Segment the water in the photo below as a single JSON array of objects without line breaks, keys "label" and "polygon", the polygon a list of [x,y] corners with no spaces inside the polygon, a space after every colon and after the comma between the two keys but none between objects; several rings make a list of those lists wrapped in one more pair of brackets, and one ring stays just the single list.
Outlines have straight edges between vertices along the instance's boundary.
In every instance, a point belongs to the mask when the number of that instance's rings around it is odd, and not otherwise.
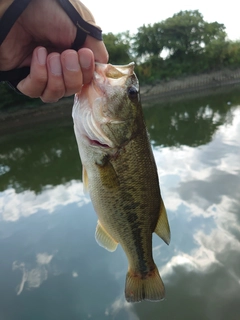
[{"label": "water", "polygon": [[67,320],[101,319],[132,320],[170,320],[240,320],[240,109],[240,90],[207,97],[159,105],[154,103],[144,110],[158,169],[162,194],[167,210],[172,233],[170,247],[154,235],[154,257],[166,287],[166,299],[158,303],[145,302],[136,304],[127,304],[124,299],[124,287],[127,262],[125,255],[120,246],[113,254],[96,245],[94,235],[97,219],[88,195],[84,194],[81,178],[81,166],[71,122],[40,126],[34,129],[19,131],[13,135],[2,135],[0,139],[0,320]]}]

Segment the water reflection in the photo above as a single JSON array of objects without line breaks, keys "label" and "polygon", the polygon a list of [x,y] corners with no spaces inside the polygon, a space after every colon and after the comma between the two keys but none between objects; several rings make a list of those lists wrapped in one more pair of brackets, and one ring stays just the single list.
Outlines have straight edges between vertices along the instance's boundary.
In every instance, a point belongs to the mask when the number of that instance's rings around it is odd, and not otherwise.
[{"label": "water reflection", "polygon": [[6,190],[7,188],[12,187],[18,192],[26,190],[32,190],[36,193],[40,193],[46,185],[59,185],[69,181],[81,178],[81,165],[73,131],[71,118],[68,126],[60,127],[62,126],[46,126],[43,130],[39,129],[35,131],[28,131],[12,136],[4,136],[0,138],[0,191]]},{"label": "water reflection", "polygon": [[52,213],[59,209],[62,206],[67,206],[73,203],[77,203],[79,207],[86,203],[90,202],[90,198],[84,194],[83,189],[83,184],[79,181],[72,180],[68,183],[56,186],[50,186],[52,185],[45,186],[40,194],[36,194],[33,190],[26,190],[18,194],[14,188],[10,188],[0,193],[0,219],[7,221],[15,221],[23,217],[27,217],[31,215],[40,211],[45,211],[49,213]]},{"label": "water reflection", "polygon": [[144,110],[153,145],[164,200],[167,208],[172,234],[171,244],[168,248],[157,236],[153,237],[155,260],[165,283],[167,292],[166,300],[160,303],[127,304],[123,296],[127,261],[121,247],[111,254],[96,244],[94,237],[96,217],[88,196],[84,194],[81,179],[81,168],[76,144],[71,125],[45,128],[41,130],[20,133],[16,136],[5,136],[0,139],[0,294],[0,319],[74,319],[127,319],[134,320],[185,319],[238,320],[240,312],[239,303],[240,289],[240,147],[240,94],[219,98],[203,98],[199,100],[182,102],[175,105],[155,106]]},{"label": "water reflection", "polygon": [[180,146],[185,145],[193,147],[205,144],[211,141],[214,133],[223,124],[231,124],[233,117],[234,107],[234,103],[227,103],[233,96],[221,98],[223,100],[216,99],[216,97],[205,97],[194,100],[188,100],[179,102],[174,104],[170,103],[166,103],[162,105],[161,109],[157,108],[158,104],[154,105],[150,108],[145,109],[145,113],[150,134],[153,144],[157,146]]},{"label": "water reflection", "polygon": [[27,269],[24,262],[22,262],[14,261],[13,264],[12,269],[15,270],[21,270],[23,274],[22,273],[22,278],[21,282],[17,287],[17,295],[21,294],[24,288],[26,282],[27,284],[27,288],[37,288],[41,285],[43,281],[47,280],[48,275],[47,266],[51,261],[53,257],[53,255],[49,255],[46,253],[38,253],[36,257],[36,267],[30,270]]}]

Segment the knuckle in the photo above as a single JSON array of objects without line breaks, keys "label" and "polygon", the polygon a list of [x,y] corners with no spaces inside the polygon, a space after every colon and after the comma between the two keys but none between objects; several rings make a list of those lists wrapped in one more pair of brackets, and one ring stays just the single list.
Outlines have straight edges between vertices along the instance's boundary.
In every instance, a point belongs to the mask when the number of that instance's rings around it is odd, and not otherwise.
[{"label": "knuckle", "polygon": [[52,87],[52,88],[48,90],[48,94],[53,97],[57,96],[58,97],[62,97],[64,95],[65,91],[66,90],[61,87]]},{"label": "knuckle", "polygon": [[39,77],[35,79],[34,78],[35,85],[39,87],[43,87],[44,88],[47,84],[47,78],[45,77]]}]

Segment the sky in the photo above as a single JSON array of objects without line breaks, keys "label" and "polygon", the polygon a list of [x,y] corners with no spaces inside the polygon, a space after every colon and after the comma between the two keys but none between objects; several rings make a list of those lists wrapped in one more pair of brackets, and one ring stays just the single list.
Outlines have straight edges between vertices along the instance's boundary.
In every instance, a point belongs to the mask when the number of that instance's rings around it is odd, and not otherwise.
[{"label": "sky", "polygon": [[111,32],[115,34],[129,30],[132,33],[136,33],[138,28],[145,24],[152,24],[164,20],[181,11],[190,10],[199,10],[202,14],[205,21],[210,22],[216,21],[225,25],[227,34],[229,39],[234,40],[240,39],[240,21],[238,24],[239,18],[239,2],[235,0],[222,1],[210,0],[195,1],[183,0],[172,0],[164,1],[150,0],[144,1],[130,0],[122,0],[118,1],[108,0],[103,0],[99,1],[95,0],[82,0],[83,3],[90,9],[94,16],[97,24],[102,28],[104,34]]}]

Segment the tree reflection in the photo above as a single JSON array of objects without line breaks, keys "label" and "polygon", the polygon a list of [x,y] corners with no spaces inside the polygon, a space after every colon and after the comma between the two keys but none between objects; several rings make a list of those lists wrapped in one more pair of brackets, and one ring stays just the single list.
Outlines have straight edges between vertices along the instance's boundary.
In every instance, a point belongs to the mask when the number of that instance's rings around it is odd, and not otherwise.
[{"label": "tree reflection", "polygon": [[49,185],[59,185],[74,179],[81,179],[81,164],[73,130],[71,119],[69,125],[62,127],[55,126],[38,130],[34,130],[3,138],[0,141],[0,167],[9,169],[4,171],[0,180],[0,192],[12,186],[18,192],[25,190],[32,190],[37,193],[41,191],[44,186]]},{"label": "tree reflection", "polygon": [[212,139],[212,137],[220,125],[231,123],[233,115],[234,106],[239,105],[240,103],[240,93],[238,91],[225,94],[220,94],[216,96],[201,97],[195,99],[179,101],[174,103],[156,103],[153,107],[145,108],[144,111],[148,129],[152,142],[156,146],[167,146],[169,147],[185,145],[193,147],[209,143]]},{"label": "tree reflection", "polygon": [[[32,190],[38,194],[47,185],[59,185],[81,177],[81,164],[78,152],[71,119],[69,119],[69,124],[62,126],[51,124],[51,126],[38,129],[35,128],[30,131],[17,133],[13,136],[2,136],[0,140],[0,191],[13,187],[18,192],[25,190]],[[193,147],[205,144],[211,141],[213,135],[220,125],[231,123],[234,106],[240,104],[240,93],[236,92],[227,94],[223,94],[190,100],[186,100],[175,103],[166,103],[160,106],[158,105],[144,109],[146,121],[152,142],[156,146],[163,146],[168,147],[186,145]]]}]

